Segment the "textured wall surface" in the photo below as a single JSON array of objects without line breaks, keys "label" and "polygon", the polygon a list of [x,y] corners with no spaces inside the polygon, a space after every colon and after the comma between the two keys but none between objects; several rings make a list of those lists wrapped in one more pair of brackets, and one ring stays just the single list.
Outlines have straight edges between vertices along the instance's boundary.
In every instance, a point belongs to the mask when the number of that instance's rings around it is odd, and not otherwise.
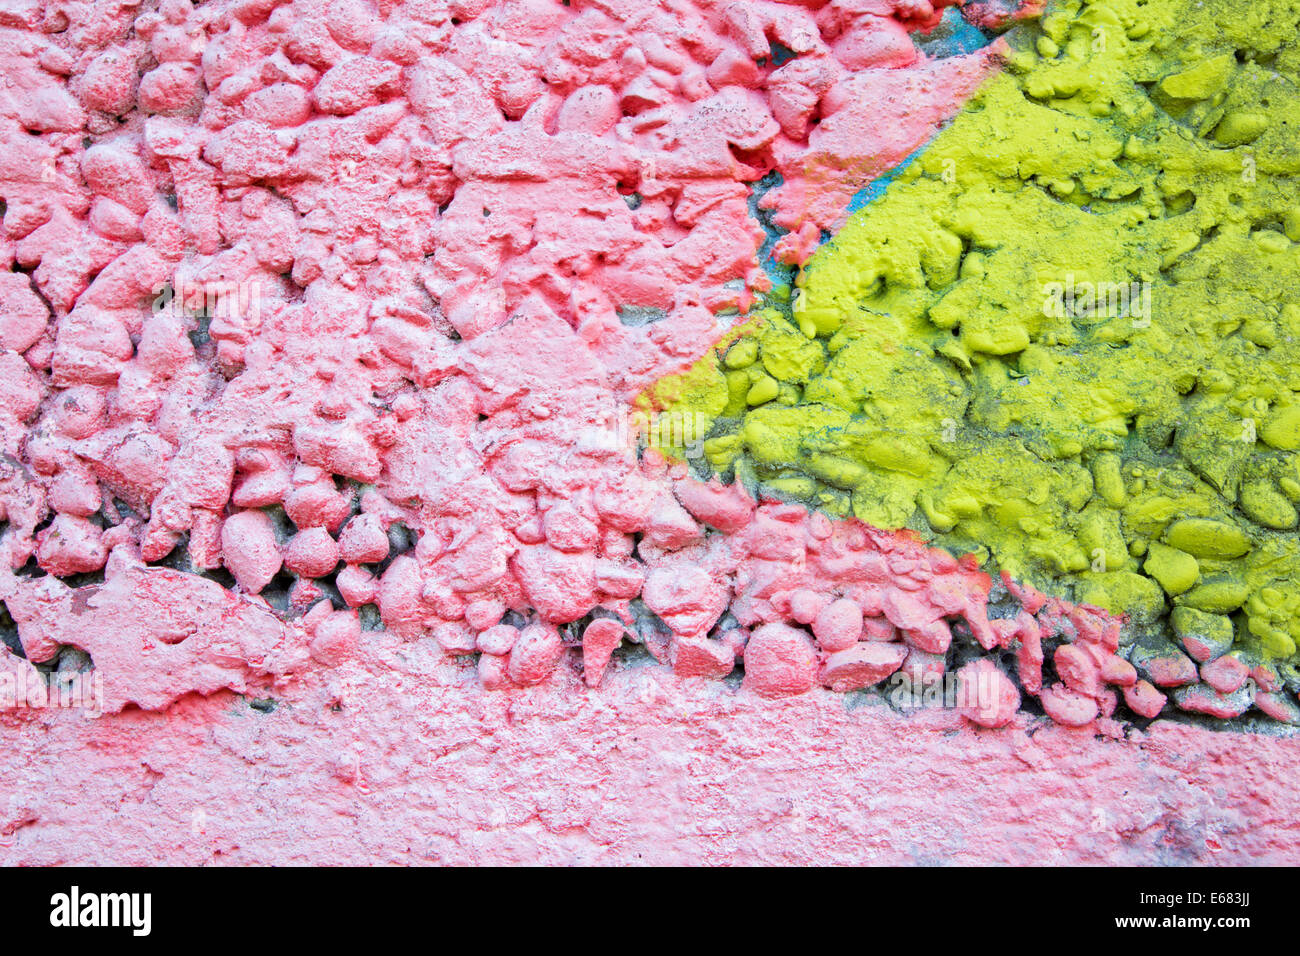
[{"label": "textured wall surface", "polygon": [[772,702],[706,680],[683,681],[652,665],[615,670],[600,691],[585,691],[575,666],[565,666],[552,687],[489,694],[427,647],[387,642],[373,646],[376,657],[393,665],[386,683],[351,666],[308,684],[265,714],[230,693],[185,698],[165,713],[132,712],[90,721],[69,712],[4,725],[2,861],[6,863],[325,863],[407,862],[684,863],[875,863],[1294,864],[1297,860],[1300,750],[1292,739],[1206,730],[1162,721],[1119,741],[1021,716],[1012,728],[974,731],[948,709],[903,717],[880,705],[845,707],[846,697],[823,691]]},{"label": "textured wall surface", "polygon": [[[430,0],[12,0],[0,4],[0,775],[0,863],[732,862],[1109,863],[1296,862],[1297,701],[1294,500],[1300,500],[1296,307],[1281,300],[1300,242],[1290,121],[1297,52],[1279,0],[1219,31],[1215,4],[1183,18],[1184,0],[1043,3],[1006,0]],[[1151,218],[1140,261],[1194,287],[1225,274],[1240,315],[1197,299],[1195,337],[1261,378],[1239,395],[1206,359],[1174,379],[1232,435],[1250,414],[1250,454],[1173,408],[1163,426],[1094,380],[1120,337],[1084,329],[1098,356],[1045,380],[1092,410],[1045,398],[1013,421],[995,419],[1033,369],[1026,330],[972,296],[979,287],[1039,323],[1033,263],[1075,268],[1075,240],[1054,260],[1033,241],[1034,228],[1131,231]],[[987,454],[982,474],[934,498],[923,484],[976,459],[947,437],[944,363],[1008,380],[973,404]],[[1137,471],[1098,444],[1043,440],[1091,414],[1117,444],[1131,425],[1154,457]],[[1175,501],[1160,484],[1170,441],[1208,483]],[[944,706],[904,715],[892,706],[904,686],[952,691]],[[1041,339],[1068,352],[1093,314],[1073,312]],[[784,414],[839,404],[862,420],[785,423]],[[1015,150],[966,163],[974,144],[1015,129]],[[1216,179],[1247,154],[1255,201]],[[1184,321],[1157,298],[1153,338]],[[1041,131],[1069,122],[1061,149],[1040,150]],[[841,352],[857,356],[841,379],[820,373]],[[1255,529],[1231,524],[1239,488]],[[961,286],[946,312],[921,298]],[[1010,561],[1034,533],[1033,561]],[[1162,358],[1134,362],[1140,382]]]}]

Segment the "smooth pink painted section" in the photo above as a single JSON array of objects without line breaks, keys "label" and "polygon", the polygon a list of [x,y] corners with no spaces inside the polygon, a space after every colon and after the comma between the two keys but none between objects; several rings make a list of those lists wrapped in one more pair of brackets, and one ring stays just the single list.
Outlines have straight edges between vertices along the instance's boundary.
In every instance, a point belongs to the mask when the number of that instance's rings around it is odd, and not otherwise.
[{"label": "smooth pink painted section", "polygon": [[497,694],[480,690],[472,672],[449,663],[430,643],[367,635],[366,657],[385,666],[383,677],[355,664],[309,676],[265,715],[229,693],[186,697],[163,714],[133,710],[99,721],[50,710],[32,719],[1,715],[0,863],[78,863],[736,863],[1295,864],[1300,861],[1300,749],[1292,739],[1215,732],[1166,722],[1118,741],[1020,716],[1009,730],[971,731],[951,709],[900,717],[882,705],[846,710],[845,698],[825,691],[774,700],[652,667],[614,667],[600,691],[584,690],[575,651],[546,686]]}]

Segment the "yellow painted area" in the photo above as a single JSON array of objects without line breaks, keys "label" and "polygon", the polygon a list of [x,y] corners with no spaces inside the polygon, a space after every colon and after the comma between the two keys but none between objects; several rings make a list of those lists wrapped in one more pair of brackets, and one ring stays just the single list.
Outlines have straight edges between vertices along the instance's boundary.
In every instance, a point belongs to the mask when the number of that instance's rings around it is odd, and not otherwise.
[{"label": "yellow painted area", "polygon": [[1292,657],[1300,632],[1300,198],[1300,0],[1101,0],[1052,4],[1042,20],[1012,30],[1008,63],[879,198],[862,210],[801,270],[790,302],[772,300],[745,331],[704,358],[684,382],[660,382],[657,394],[710,415],[707,462],[718,474],[885,528],[909,527],[952,551],[975,551],[1019,578],[1150,624],[1182,606],[1226,621],[1242,648],[1273,658]]}]

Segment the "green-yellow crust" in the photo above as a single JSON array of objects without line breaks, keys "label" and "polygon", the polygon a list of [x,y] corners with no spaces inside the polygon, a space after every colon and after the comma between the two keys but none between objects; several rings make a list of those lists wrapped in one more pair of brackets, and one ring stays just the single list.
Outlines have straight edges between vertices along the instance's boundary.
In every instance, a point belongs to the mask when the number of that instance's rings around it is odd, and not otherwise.
[{"label": "green-yellow crust", "polygon": [[885,528],[909,527],[953,551],[975,551],[998,567],[1050,591],[1155,624],[1177,606],[1227,618],[1240,648],[1271,658],[1292,658],[1300,637],[1300,455],[1300,0],[1101,0],[1055,3],[1041,20],[1012,30],[1006,70],[990,80],[881,197],[861,211],[802,269],[790,301],[771,300],[746,330],[706,357],[681,381],[659,383],[655,396],[709,417],[708,463],[719,474]]}]

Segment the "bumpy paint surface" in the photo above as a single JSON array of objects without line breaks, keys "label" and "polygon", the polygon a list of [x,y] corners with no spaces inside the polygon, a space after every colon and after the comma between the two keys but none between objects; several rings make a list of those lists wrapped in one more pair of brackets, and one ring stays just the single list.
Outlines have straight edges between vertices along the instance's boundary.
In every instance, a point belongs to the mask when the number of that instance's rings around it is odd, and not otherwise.
[{"label": "bumpy paint surface", "polygon": [[[1247,665],[1275,660],[1292,682],[1300,623],[1300,546],[1295,531],[1300,490],[1300,244],[1300,39],[1300,11],[1293,5],[1106,1],[1055,5],[1040,23],[1012,32],[1009,71],[992,80],[881,197],[855,216],[801,271],[791,305],[761,311],[751,332],[723,346],[691,374],[685,406],[709,415],[708,464],[752,487],[885,528],[907,527],[955,552],[973,550],[1016,578],[1128,617],[1127,640],[1143,637],[1138,654],[1178,654],[1162,636],[1174,636],[1200,661],[1234,650]],[[1250,701],[1211,694],[1216,711],[1244,710]]]},{"label": "bumpy paint surface", "polygon": [[[26,96],[11,103],[5,222],[10,271],[4,352],[9,393],[0,586],[12,683],[102,678],[105,709],[163,708],[187,693],[286,682],[354,655],[362,630],[379,628],[468,660],[490,690],[544,683],[578,642],[591,686],[626,639],[684,674],[722,678],[743,660],[746,686],[765,695],[806,692],[817,683],[845,692],[877,684],[910,662],[938,674],[951,641],[949,617],[971,648],[1004,646],[1019,631],[990,624],[991,579],[913,541],[698,483],[626,440],[621,402],[703,354],[769,280],[758,254],[769,240],[758,211],[815,243],[872,177],[918,149],[997,65],[1004,48],[972,28],[935,33],[930,57],[913,40],[943,25],[943,4],[569,5],[548,2],[415,5],[228,3],[193,7],[181,1],[67,25],[41,6],[9,29]],[[986,722],[1010,721],[1017,693],[1000,671],[979,670],[992,695]],[[781,258],[799,258],[801,246],[777,243]]]},{"label": "bumpy paint surface", "polygon": [[[242,594],[261,593],[284,566],[303,584],[297,611],[320,599],[308,582],[350,565],[342,591],[371,600],[366,571],[418,543],[421,570],[449,552],[432,525],[459,513],[476,515],[472,551],[486,560],[470,594],[512,574],[503,564],[523,544],[540,544],[542,517],[563,497],[549,534],[590,561],[608,528],[583,492],[622,481],[633,462],[622,448],[581,445],[619,396],[700,353],[723,324],[707,310],[745,301],[744,277],[765,281],[753,256],[764,236],[750,215],[743,183],[819,147],[813,112],[847,125],[866,108],[841,90],[835,109],[820,100],[893,48],[891,79],[920,69],[932,104],[898,126],[903,150],[915,149],[989,68],[985,55],[921,63],[906,30],[938,22],[930,8],[868,14],[780,5],[692,11],[543,4],[399,6],[174,3],[54,30],[59,16],[36,5],[6,29],[25,78],[9,118],[5,230],[12,271],[6,281],[7,450],[15,463],[5,474],[6,564],[64,578],[103,570],[112,551],[201,573],[225,566]],[[820,63],[816,82],[772,62],[771,43]],[[830,42],[881,47],[857,52],[851,71],[834,56]],[[460,620],[457,600],[438,619]],[[534,365],[515,358],[525,342]]]},{"label": "bumpy paint surface", "polygon": [[[1115,614],[1038,591],[1032,566],[994,575],[876,514],[868,523],[706,481],[628,438],[628,404],[737,333],[736,319],[814,252],[889,176],[914,181],[930,161],[921,150],[1008,57],[1002,30],[1040,15],[1039,4],[848,0],[777,2],[234,0],[65,3],[19,0],[0,7],[0,395],[0,737],[14,758],[0,767],[0,853],[7,861],[742,860],[880,859],[941,860],[993,801],[1022,808],[991,843],[962,845],[962,860],[1122,859],[1134,845],[1155,860],[1293,856],[1292,740],[1254,734],[1238,747],[1195,726],[1133,723],[1166,712],[1166,690],[1186,709],[1244,718],[1240,730],[1298,718],[1287,673],[1225,652],[1221,615],[1180,607],[1185,649],[1135,647]],[[916,810],[963,775],[983,779],[945,816],[921,825]],[[767,332],[761,361],[799,369],[810,339]],[[1243,763],[1193,767],[1187,755],[1231,750]],[[706,364],[688,374],[703,402],[717,387]],[[811,794],[834,794],[842,812],[808,815]],[[775,372],[750,386],[756,400],[791,383]],[[908,446],[873,448],[906,474]],[[1090,829],[1066,846],[1058,836],[1083,814]]]}]

